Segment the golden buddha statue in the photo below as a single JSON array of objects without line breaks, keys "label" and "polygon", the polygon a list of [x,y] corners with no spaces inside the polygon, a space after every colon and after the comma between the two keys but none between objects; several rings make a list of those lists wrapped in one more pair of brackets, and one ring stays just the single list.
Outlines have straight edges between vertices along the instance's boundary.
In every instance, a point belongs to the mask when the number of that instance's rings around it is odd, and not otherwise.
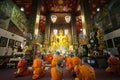
[{"label": "golden buddha statue", "polygon": [[59,33],[55,35],[53,35],[51,42],[51,48],[58,49],[61,47],[65,49],[68,49],[69,45],[68,36],[66,35],[64,35],[64,33],[63,29],[61,29],[57,32]]},{"label": "golden buddha statue", "polygon": [[59,30],[59,34],[60,35],[56,36],[57,40],[59,46],[65,46],[63,44],[63,40],[67,39],[66,38],[65,34],[64,36],[63,34],[63,30],[61,29]]}]

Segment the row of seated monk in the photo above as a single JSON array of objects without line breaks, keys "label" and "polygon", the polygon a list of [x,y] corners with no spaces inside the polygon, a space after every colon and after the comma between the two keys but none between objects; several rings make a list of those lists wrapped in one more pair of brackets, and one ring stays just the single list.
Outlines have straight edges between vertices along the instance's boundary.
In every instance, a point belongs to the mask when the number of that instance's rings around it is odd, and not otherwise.
[{"label": "row of seated monk", "polygon": [[[75,80],[96,80],[95,72],[93,67],[88,64],[83,60],[78,57],[77,58],[77,53],[74,53],[74,56],[70,55],[69,55],[64,58],[61,55],[60,57],[60,52],[56,52],[53,56],[51,53],[47,55],[42,58],[41,59],[41,55],[42,54],[38,53],[34,56],[33,63],[31,67],[27,67],[26,65],[27,63],[25,59],[25,56],[22,57],[19,61],[17,67],[18,68],[16,74],[15,72],[15,77],[29,75],[31,71],[33,72],[32,79],[35,80],[42,77],[46,74],[46,69],[45,71],[46,64],[50,64],[49,66],[51,70],[51,80],[64,80],[63,75],[63,70],[64,68],[70,71],[71,73],[71,74]],[[116,67],[111,67],[113,66],[109,67],[109,69],[106,69],[106,72],[110,72],[119,73],[120,75],[120,70],[119,70],[120,68]],[[120,67],[120,63],[118,63],[119,60],[115,58],[114,59],[112,55],[110,58],[112,57],[113,62],[114,61],[113,59],[118,60],[116,64],[116,65]],[[111,69],[115,68],[117,69],[113,71],[113,70]],[[109,60],[108,58],[108,62],[109,64]]]}]

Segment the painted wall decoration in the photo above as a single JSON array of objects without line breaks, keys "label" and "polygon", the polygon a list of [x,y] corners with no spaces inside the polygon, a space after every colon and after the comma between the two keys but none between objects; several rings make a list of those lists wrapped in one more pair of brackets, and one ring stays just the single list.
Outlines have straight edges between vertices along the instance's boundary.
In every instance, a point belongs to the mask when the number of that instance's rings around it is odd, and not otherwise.
[{"label": "painted wall decoration", "polygon": [[107,47],[109,48],[113,48],[113,44],[112,39],[108,39],[110,40],[107,40]]},{"label": "painted wall decoration", "polygon": [[120,37],[115,37],[117,38],[113,38],[115,47],[118,47],[116,46],[120,45]]},{"label": "painted wall decoration", "polygon": [[110,9],[110,13],[112,21],[114,28],[113,26],[113,30],[118,29],[120,26],[120,9],[119,11],[120,7],[120,4],[119,6],[120,2],[119,0],[118,2],[117,2],[113,5],[111,11]]},{"label": "painted wall decoration", "polygon": [[39,29],[41,32],[45,32],[46,22],[46,17],[41,15],[40,18],[39,25]]},{"label": "painted wall decoration", "polygon": [[1,35],[0,40],[0,47],[6,47],[8,39],[9,38],[3,37]]},{"label": "painted wall decoration", "polygon": [[4,12],[5,14],[3,15],[6,15],[10,17],[11,15],[14,4],[11,0],[3,0],[5,1],[1,1],[0,4],[0,10]]},{"label": "painted wall decoration", "polygon": [[[24,13],[20,11],[20,9],[14,4],[12,0],[2,0],[4,1],[0,1],[0,23],[3,24],[9,23],[10,20],[15,24],[20,31],[25,32],[27,31],[27,27],[28,23],[27,25],[28,21],[27,23],[27,18],[26,18]],[[5,25],[1,26],[1,28],[6,29],[8,28],[8,24],[6,28],[6,25],[4,26]]]},{"label": "painted wall decoration", "polygon": [[80,32],[80,30],[82,27],[82,21],[81,16],[77,16],[76,19],[76,31],[79,32]]},{"label": "painted wall decoration", "polygon": [[105,33],[109,33],[113,27],[111,22],[110,17],[109,15],[106,15],[102,21],[102,27]]},{"label": "painted wall decoration", "polygon": [[9,39],[9,41],[8,46],[13,47],[15,44],[15,40],[11,39]]},{"label": "painted wall decoration", "polygon": [[8,29],[9,21],[10,23],[10,18],[8,17],[4,18],[0,18],[0,28],[8,30],[6,29]]},{"label": "painted wall decoration", "polygon": [[111,18],[110,20],[110,16],[107,12],[107,14],[103,16],[99,16],[104,14],[99,14],[101,13],[97,14],[94,20],[95,22],[96,27],[101,27],[103,30],[105,34],[106,34],[112,31],[113,26],[112,25]]},{"label": "painted wall decoration", "polygon": [[11,19],[14,23],[16,25],[24,32],[26,30],[25,26],[27,22],[27,19],[26,19],[24,14],[15,6],[14,7],[12,11],[12,14]]}]

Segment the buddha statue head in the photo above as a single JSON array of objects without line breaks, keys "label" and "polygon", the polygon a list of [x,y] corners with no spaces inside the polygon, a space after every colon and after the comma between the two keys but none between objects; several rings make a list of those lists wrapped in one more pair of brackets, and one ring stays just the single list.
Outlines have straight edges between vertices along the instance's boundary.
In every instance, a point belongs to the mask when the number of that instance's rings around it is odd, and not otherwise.
[{"label": "buddha statue head", "polygon": [[60,29],[59,31],[59,35],[63,35],[63,29]]}]

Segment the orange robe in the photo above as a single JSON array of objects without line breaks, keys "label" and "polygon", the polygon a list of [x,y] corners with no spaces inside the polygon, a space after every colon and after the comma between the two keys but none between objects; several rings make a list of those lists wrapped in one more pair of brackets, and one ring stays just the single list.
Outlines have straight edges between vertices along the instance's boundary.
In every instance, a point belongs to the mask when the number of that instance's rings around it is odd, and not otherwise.
[{"label": "orange robe", "polygon": [[56,62],[59,60],[62,60],[62,57],[58,55],[54,56],[54,57],[51,63],[52,67],[55,67],[56,66]]},{"label": "orange robe", "polygon": [[16,77],[19,76],[24,76],[29,74],[30,72],[31,71],[27,68],[27,64],[25,60],[24,59],[20,59],[17,66],[18,70],[17,69]]},{"label": "orange robe", "polygon": [[75,57],[72,57],[71,62],[72,60],[72,68],[76,67],[74,66],[77,65],[82,63],[80,58],[76,57],[78,56],[73,56]]},{"label": "orange robe", "polygon": [[47,60],[50,64],[52,62],[53,56],[51,53],[47,55],[47,59],[48,58]]},{"label": "orange robe", "polygon": [[65,59],[66,64],[66,68],[69,70],[71,70],[72,66],[72,62],[71,57],[67,56]]},{"label": "orange robe", "polygon": [[51,68],[51,80],[63,80],[63,72],[59,70],[56,69],[56,67],[52,67],[54,68]]},{"label": "orange robe", "polygon": [[105,71],[108,72],[112,72],[117,73],[115,72],[120,73],[120,60],[119,60],[114,56],[110,56],[112,57],[109,57],[107,61],[109,65],[106,69]]},{"label": "orange robe", "polygon": [[42,63],[40,59],[39,58],[35,58],[33,62],[32,68],[33,70],[33,74],[32,79],[34,80],[41,77],[45,74],[45,72],[42,68]]},{"label": "orange robe", "polygon": [[47,55],[44,55],[43,58],[44,61],[47,61],[47,57],[48,59]]},{"label": "orange robe", "polygon": [[75,65],[75,70],[77,77],[76,76],[75,80],[96,80],[95,73],[94,69],[91,67],[87,65],[80,65],[82,66],[78,65],[76,67]]}]

